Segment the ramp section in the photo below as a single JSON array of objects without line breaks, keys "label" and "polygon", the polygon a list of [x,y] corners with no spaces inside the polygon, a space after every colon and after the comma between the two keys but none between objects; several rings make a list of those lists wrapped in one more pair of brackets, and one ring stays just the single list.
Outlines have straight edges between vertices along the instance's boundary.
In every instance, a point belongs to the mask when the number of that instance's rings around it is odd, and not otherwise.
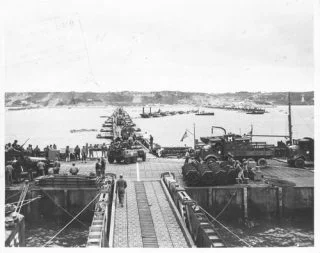
[{"label": "ramp section", "polygon": [[159,181],[130,181],[129,180],[124,203],[125,203],[124,207],[120,206],[117,199],[116,201],[113,240],[113,247],[140,247],[153,248],[164,247],[168,248],[179,247],[188,247],[187,242],[176,218]]},{"label": "ramp section", "polygon": [[135,182],[135,187],[137,203],[138,210],[140,223],[141,233],[143,245],[143,247],[147,247],[156,248],[158,247],[158,243],[154,225],[153,220],[151,214],[151,212],[147,198],[145,187],[143,182]]}]

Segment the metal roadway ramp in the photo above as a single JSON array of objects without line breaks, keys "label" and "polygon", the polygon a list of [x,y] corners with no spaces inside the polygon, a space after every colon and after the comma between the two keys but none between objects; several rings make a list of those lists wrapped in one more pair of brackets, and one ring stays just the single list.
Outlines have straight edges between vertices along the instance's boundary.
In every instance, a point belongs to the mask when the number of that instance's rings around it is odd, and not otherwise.
[{"label": "metal roadway ramp", "polygon": [[113,247],[147,247],[156,248],[160,247],[175,248],[189,247],[183,232],[165,194],[159,180],[155,181],[129,181],[125,196],[124,207],[121,207],[116,198],[115,211],[113,241]]}]

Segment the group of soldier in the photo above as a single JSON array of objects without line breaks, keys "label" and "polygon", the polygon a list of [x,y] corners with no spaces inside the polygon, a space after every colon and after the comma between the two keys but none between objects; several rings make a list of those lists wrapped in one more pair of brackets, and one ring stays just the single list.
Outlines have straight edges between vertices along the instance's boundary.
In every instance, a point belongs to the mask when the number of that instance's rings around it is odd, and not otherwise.
[{"label": "group of soldier", "polygon": [[[80,160],[81,160],[82,163],[86,163],[88,158],[90,159],[95,157],[94,156],[93,152],[95,148],[98,148],[96,145],[95,145],[90,144],[89,146],[87,142],[86,145],[81,148],[77,144],[76,146],[73,150],[73,152],[71,152],[71,150],[69,146],[66,146],[65,153],[65,158],[66,162],[70,162],[71,160],[71,156],[75,161]],[[101,155],[102,157],[106,157],[107,146],[104,142],[99,148],[100,150],[101,148]]]}]

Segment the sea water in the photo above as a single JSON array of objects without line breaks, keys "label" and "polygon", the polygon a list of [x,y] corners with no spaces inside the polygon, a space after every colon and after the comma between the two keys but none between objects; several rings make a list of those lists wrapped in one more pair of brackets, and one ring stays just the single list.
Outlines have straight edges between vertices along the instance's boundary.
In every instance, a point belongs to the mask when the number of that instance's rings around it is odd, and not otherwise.
[{"label": "sea water", "polygon": [[[164,146],[193,146],[194,134],[197,139],[202,136],[211,136],[211,126],[219,126],[225,128],[227,132],[242,134],[248,133],[253,125],[253,134],[270,135],[288,135],[288,110],[286,106],[279,106],[272,108],[267,108],[268,113],[261,115],[250,115],[243,112],[233,111],[229,111],[221,109],[206,109],[206,111],[212,111],[216,114],[213,116],[197,116],[194,114],[181,114],[170,116],[155,118],[139,118],[142,111],[142,107],[125,107],[125,110],[130,114],[137,126],[141,128],[143,133],[151,134],[154,138],[154,142]],[[102,118],[99,116],[109,116],[115,108],[111,106],[101,107],[45,108],[28,110],[14,111],[5,110],[5,139],[6,143],[11,142],[16,139],[22,144],[29,138],[28,144],[38,145],[42,150],[46,145],[55,144],[61,149],[67,145],[73,147],[77,145],[81,146],[87,143],[92,144],[101,144],[109,141],[104,139],[97,139],[96,136],[106,118]],[[293,138],[314,137],[314,106],[292,106],[292,114]],[[169,106],[169,105],[151,107],[152,111],[183,110],[199,109],[190,106],[182,105]],[[266,141],[271,144],[276,144],[277,141],[284,140],[284,138],[256,137],[253,141]],[[74,129],[96,129],[98,132],[82,132],[70,133]],[[187,129],[188,136],[182,143],[180,140]],[[215,129],[213,134],[222,134],[221,130]],[[149,107],[144,110],[149,113]]]}]

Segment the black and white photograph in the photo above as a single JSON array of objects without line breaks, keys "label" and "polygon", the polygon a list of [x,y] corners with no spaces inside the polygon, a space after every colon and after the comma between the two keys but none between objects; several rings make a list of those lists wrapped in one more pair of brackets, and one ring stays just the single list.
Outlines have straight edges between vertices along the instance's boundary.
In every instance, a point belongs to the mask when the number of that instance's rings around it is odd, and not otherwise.
[{"label": "black and white photograph", "polygon": [[3,20],[0,58],[1,74],[1,158],[3,168],[1,173],[2,247],[6,251],[37,248],[42,251],[51,248],[98,250],[102,248],[161,248],[165,250],[172,248],[208,248],[293,250],[316,252],[317,188],[315,173],[315,143],[319,110],[316,92],[316,54],[320,44],[316,37],[320,12],[320,0],[134,0],[77,0],[4,0],[0,3]]}]

